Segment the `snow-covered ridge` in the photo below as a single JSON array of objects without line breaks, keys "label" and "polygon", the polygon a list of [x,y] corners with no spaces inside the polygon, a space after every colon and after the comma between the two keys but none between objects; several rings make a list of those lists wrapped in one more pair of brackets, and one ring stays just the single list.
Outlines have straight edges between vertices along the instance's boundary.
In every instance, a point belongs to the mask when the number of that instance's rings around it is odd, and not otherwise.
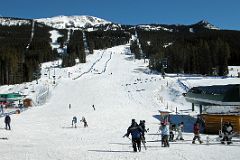
[{"label": "snow-covered ridge", "polygon": [[10,18],[6,18],[0,17],[0,25],[5,26],[18,26],[31,24],[31,20],[19,19]]},{"label": "snow-covered ridge", "polygon": [[80,28],[91,27],[100,25],[111,24],[111,22],[106,20],[91,16],[58,16],[50,18],[45,18],[37,19],[35,20],[46,25],[56,28],[60,29],[71,28]]},{"label": "snow-covered ridge", "polygon": [[[112,22],[99,18],[92,16],[83,15],[81,16],[57,16],[49,18],[46,18],[34,19],[35,21],[46,25],[57,29],[85,29],[89,31],[91,31],[98,30],[100,26],[100,28],[106,30],[115,30],[122,29],[121,24],[112,23]],[[29,24],[31,24],[32,19],[25,19],[10,17],[0,17],[0,25],[7,26],[19,26]],[[157,24],[153,25],[147,24],[143,24],[139,25],[133,26],[131,27],[133,28],[137,27],[147,31],[156,31],[161,30],[169,32],[173,32],[174,30],[171,25],[165,25]],[[207,29],[220,30],[219,28],[204,20],[201,21],[195,24],[189,25],[173,25],[177,27],[177,28],[182,26],[183,27],[188,27],[190,32],[194,33],[195,32],[194,27],[198,26],[203,27]],[[103,25],[106,28],[102,28]]]}]

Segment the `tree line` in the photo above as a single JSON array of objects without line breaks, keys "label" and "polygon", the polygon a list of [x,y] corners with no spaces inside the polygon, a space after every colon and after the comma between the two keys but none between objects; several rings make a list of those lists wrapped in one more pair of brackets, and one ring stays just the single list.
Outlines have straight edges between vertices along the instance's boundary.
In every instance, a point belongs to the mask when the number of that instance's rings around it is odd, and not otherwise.
[{"label": "tree line", "polygon": [[[232,65],[240,65],[240,56],[239,52],[240,48],[240,31],[218,30],[212,30],[206,29],[200,25],[192,26],[194,33],[190,32],[188,27],[184,26],[164,26],[170,27],[171,31],[159,30],[145,30],[138,27],[127,25],[110,30],[106,30],[106,26],[102,26],[97,30],[90,32],[84,31],[87,45],[91,55],[95,49],[104,49],[119,45],[127,44],[136,31],[145,57],[141,55],[139,46],[136,40],[131,41],[130,49],[137,59],[145,58],[149,58],[149,68],[155,70],[162,71],[163,67],[163,60],[167,60],[167,67],[164,71],[171,73],[184,73],[210,75],[225,75],[229,72],[227,66]],[[36,22],[35,23],[33,38],[30,41],[32,26],[32,20],[29,24],[14,26],[0,26],[0,85],[21,83],[31,81],[40,77],[40,64],[46,62],[58,59],[62,59],[62,65],[59,67],[69,67],[79,63],[86,63],[86,56],[83,38],[83,31],[79,30],[55,29]],[[57,49],[52,49],[50,35],[50,30],[56,30],[62,35],[57,40],[64,52],[58,53]]]},{"label": "tree line", "polygon": [[51,40],[49,31],[52,29],[50,27],[44,26],[41,24],[36,23],[34,29],[34,35],[31,40],[32,24],[31,20],[29,24],[17,26],[0,26],[0,69],[0,73],[1,77],[0,81],[0,85],[21,83],[24,82],[31,81],[37,78],[36,75],[39,75],[40,69],[40,64],[44,62],[50,61],[56,59],[57,55],[56,51],[52,50],[50,44]]},{"label": "tree line", "polygon": [[[34,31],[34,35],[31,40],[32,21],[31,20],[29,24],[17,26],[0,26],[0,85],[10,84],[14,84],[31,81],[36,79],[40,77],[41,63],[62,59],[62,63],[60,67],[69,67],[74,65],[77,63],[86,63],[86,56],[83,39],[83,32],[80,30],[75,30],[57,29],[49,27],[39,23],[35,22]],[[109,31],[99,30],[100,31],[85,32],[87,45],[91,55],[94,49],[103,49],[119,45],[128,43],[130,36],[130,34],[120,30],[113,31]],[[57,49],[52,49],[51,45],[50,32],[52,30],[57,30],[62,36],[57,39],[57,41],[62,49],[66,48],[63,53],[58,53]],[[71,34],[68,41],[68,36],[69,32]]]}]

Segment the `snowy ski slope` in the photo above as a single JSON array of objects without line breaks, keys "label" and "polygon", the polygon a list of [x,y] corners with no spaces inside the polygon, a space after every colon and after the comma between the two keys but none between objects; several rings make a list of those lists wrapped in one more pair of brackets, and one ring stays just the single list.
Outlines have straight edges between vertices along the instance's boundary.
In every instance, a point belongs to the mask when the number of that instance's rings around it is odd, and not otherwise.
[{"label": "snowy ski slope", "polygon": [[[213,160],[239,160],[239,155],[240,143],[238,142],[228,146],[215,143],[210,143],[213,145],[191,145],[192,133],[184,133],[184,137],[187,141],[171,143],[169,148],[165,148],[161,147],[161,142],[147,142],[147,150],[142,149],[141,153],[133,153],[130,140],[122,137],[130,123],[133,117],[138,121],[143,119],[146,120],[146,127],[150,130],[146,137],[147,141],[154,141],[161,138],[157,135],[159,121],[153,116],[159,114],[158,110],[162,110],[166,109],[174,111],[177,106],[180,109],[187,109],[191,108],[191,104],[187,103],[182,95],[185,90],[179,83],[179,77],[175,76],[167,77],[164,80],[160,75],[152,73],[147,69],[147,63],[143,63],[143,60],[135,60],[129,50],[129,46],[125,45],[103,50],[94,51],[94,55],[88,55],[86,63],[67,68],[55,68],[60,62],[50,62],[42,65],[42,76],[38,83],[33,82],[11,86],[0,86],[0,93],[16,91],[26,94],[33,99],[35,106],[19,114],[11,115],[12,120],[11,125],[13,130],[9,131],[4,129],[4,119],[1,117],[0,130],[0,137],[7,137],[8,141],[0,139],[0,160],[93,160],[115,160],[119,159],[134,160],[157,160],[161,159],[178,160],[200,160],[204,159]],[[182,83],[190,87],[208,83],[216,84],[239,83],[239,78],[214,79],[199,78],[197,82],[195,77],[187,79],[180,79]],[[38,96],[41,89],[47,91],[46,103],[39,103]],[[71,122],[74,115],[78,118],[77,128],[71,128]],[[84,128],[82,123],[79,122],[83,115],[86,119],[90,127]],[[55,80],[56,84],[53,84],[53,75],[57,76]],[[210,138],[214,139],[217,135],[211,135]],[[206,135],[202,135],[202,139],[206,140]],[[94,103],[96,110],[94,111],[92,107]],[[35,92],[31,92],[34,88]]]}]

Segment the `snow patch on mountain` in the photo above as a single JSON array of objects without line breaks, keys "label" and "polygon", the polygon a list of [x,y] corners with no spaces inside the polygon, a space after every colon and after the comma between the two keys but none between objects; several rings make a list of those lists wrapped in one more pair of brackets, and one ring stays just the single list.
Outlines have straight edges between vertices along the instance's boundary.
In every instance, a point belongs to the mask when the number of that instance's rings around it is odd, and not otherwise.
[{"label": "snow patch on mountain", "polygon": [[17,19],[12,18],[8,18],[0,17],[0,25],[5,26],[16,26],[27,25],[31,24],[31,20]]},{"label": "snow patch on mountain", "polygon": [[174,32],[172,31],[174,30],[166,28],[161,26],[157,26],[147,25],[138,25],[138,27],[147,31],[152,31],[157,30],[155,31],[160,30],[162,30],[170,32]]},{"label": "snow patch on mountain", "polygon": [[211,24],[207,21],[203,20],[201,21],[197,24],[203,25],[205,28],[210,29],[216,30],[220,30],[220,29],[212,24]]},{"label": "snow patch on mountain", "polygon": [[194,33],[194,32],[193,28],[189,28],[189,32]]},{"label": "snow patch on mountain", "polygon": [[45,18],[37,19],[35,20],[46,25],[56,28],[60,29],[71,28],[86,28],[94,26],[109,24],[111,24],[111,22],[106,20],[91,16],[58,16],[50,18]]},{"label": "snow patch on mountain", "polygon": [[50,34],[51,36],[50,37],[52,41],[51,43],[52,49],[59,48],[60,46],[60,45],[57,41],[58,38],[64,36],[62,35],[56,30],[52,30],[51,32],[50,30]]},{"label": "snow patch on mountain", "polygon": [[172,42],[168,42],[170,43],[165,43],[163,46],[164,48],[168,48],[167,47],[172,45],[174,43]]}]

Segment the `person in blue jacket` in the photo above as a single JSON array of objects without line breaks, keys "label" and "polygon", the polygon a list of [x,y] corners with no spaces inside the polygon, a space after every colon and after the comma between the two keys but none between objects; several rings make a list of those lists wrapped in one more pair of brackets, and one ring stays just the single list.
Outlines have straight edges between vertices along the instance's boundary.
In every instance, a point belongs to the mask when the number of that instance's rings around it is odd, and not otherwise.
[{"label": "person in blue jacket", "polygon": [[76,129],[77,125],[76,127],[77,122],[77,117],[75,115],[72,120],[72,128],[74,125]]},{"label": "person in blue jacket", "polygon": [[161,129],[162,143],[162,147],[169,147],[169,137],[168,139],[169,135],[169,124],[166,122],[161,122],[160,131]]},{"label": "person in blue jacket", "polygon": [[140,153],[141,149],[141,133],[143,132],[143,128],[142,130],[141,126],[139,126],[135,120],[136,119],[132,119],[132,124],[128,127],[127,132],[123,137],[129,137],[130,133],[132,137],[132,143],[133,151],[136,152],[137,152],[137,148]]}]

